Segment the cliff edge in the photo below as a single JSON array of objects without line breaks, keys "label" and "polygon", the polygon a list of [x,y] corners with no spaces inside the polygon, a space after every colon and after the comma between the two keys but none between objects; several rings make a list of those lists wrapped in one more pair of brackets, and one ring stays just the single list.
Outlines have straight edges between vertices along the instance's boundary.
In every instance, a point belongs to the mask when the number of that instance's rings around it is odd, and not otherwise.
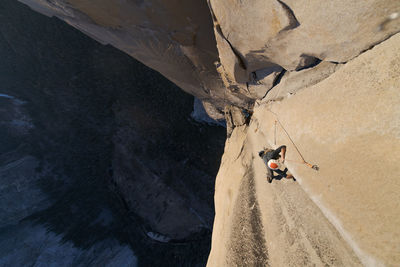
[{"label": "cliff edge", "polygon": [[[400,2],[387,0],[345,1],[341,0],[325,1],[264,0],[244,1],[213,0],[203,1],[135,1],[39,0],[20,0],[40,12],[58,17],[103,43],[112,45],[160,72],[184,90],[200,99],[209,115],[216,119],[226,119],[228,134],[225,151],[216,183],[215,201],[216,215],[214,223],[212,248],[208,262],[209,266],[238,265],[342,265],[393,266],[399,263],[400,248],[399,163],[400,155],[399,102]],[[281,144],[288,145],[287,166],[298,182],[278,180],[268,185],[265,178],[265,167],[256,152],[267,146],[275,147]],[[303,165],[295,145],[307,161],[321,167],[318,172]]]},{"label": "cliff edge", "polygon": [[[385,265],[394,266],[400,262],[400,230],[398,226],[400,222],[399,169],[400,130],[399,125],[400,100],[399,89],[400,35],[398,34],[347,63],[328,78],[280,101],[262,101],[256,105],[250,124],[236,127],[227,141],[216,183],[215,203],[216,209],[211,252],[208,262],[208,266],[256,266],[260,265],[283,266],[299,265],[304,266],[317,265],[352,266],[356,265],[375,266]],[[270,185],[266,179],[266,167],[257,153],[265,147],[275,148],[283,143],[288,146],[286,165],[298,180],[274,180]],[[308,162],[318,165],[320,169],[316,171],[304,165],[294,143]]]}]

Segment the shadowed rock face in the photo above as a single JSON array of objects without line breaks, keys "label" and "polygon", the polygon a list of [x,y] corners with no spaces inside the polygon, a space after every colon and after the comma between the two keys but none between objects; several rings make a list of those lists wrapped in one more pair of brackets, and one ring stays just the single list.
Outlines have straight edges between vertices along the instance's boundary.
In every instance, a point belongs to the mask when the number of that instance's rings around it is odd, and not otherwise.
[{"label": "shadowed rock face", "polygon": [[0,162],[0,265],[30,265],[36,262],[72,265],[102,264],[107,263],[121,266],[150,265],[204,264],[210,249],[210,236],[214,213],[213,206],[213,185],[224,143],[225,130],[220,127],[198,124],[189,117],[193,109],[193,97],[186,94],[159,74],[110,46],[103,46],[56,19],[51,19],[35,13],[16,1],[6,0],[0,3]]},{"label": "shadowed rock face", "polygon": [[323,61],[344,63],[400,31],[398,13],[400,9],[398,1],[386,0],[372,0],[350,3],[340,0],[333,1],[328,4],[320,1],[265,0],[247,1],[209,0],[170,1],[162,0],[140,1],[130,1],[48,0],[19,0],[38,11],[51,16],[56,16],[101,42],[110,44],[125,52],[161,73],[187,92],[194,95],[206,103],[206,110],[213,118],[222,119],[224,107],[231,104],[247,109],[252,109],[253,102],[264,97],[268,91],[276,85],[285,71],[297,71],[314,66]]},{"label": "shadowed rock face", "polygon": [[[150,1],[20,0],[40,12],[60,18],[97,40],[114,46],[157,70],[184,90],[198,97],[209,114],[216,118],[222,118],[223,110],[227,119],[228,143],[239,148],[238,154],[226,151],[227,162],[222,165],[216,189],[217,213],[210,265],[220,266],[235,255],[234,263],[245,265],[249,262],[257,262],[258,255],[268,252],[262,259],[280,266],[343,263],[337,265],[376,264],[380,261],[390,264],[398,263],[398,197],[392,189],[397,187],[398,160],[390,160],[386,167],[369,169],[375,166],[374,155],[389,155],[398,143],[398,132],[395,126],[398,103],[396,91],[398,72],[398,33],[400,29],[400,2],[388,0],[347,1],[335,0],[328,3],[320,1],[248,1],[208,0],[208,10],[205,1]],[[76,86],[75,98],[54,91],[42,80],[30,78],[38,74],[28,68],[38,62],[29,58],[29,49],[16,49],[29,43],[30,38],[10,46],[10,38],[3,34],[3,46],[25,60],[24,69],[29,75],[19,81],[29,81],[33,88],[42,88],[40,99],[5,91],[4,102],[10,112],[2,116],[7,127],[3,134],[9,136],[3,147],[11,147],[28,133],[37,132],[33,151],[39,151],[27,158],[24,145],[8,156],[17,160],[4,162],[3,172],[16,174],[34,170],[42,175],[55,170],[44,164],[37,168],[38,161],[67,170],[68,178],[80,169],[85,177],[97,176],[97,170],[108,174],[104,179],[141,230],[128,235],[158,242],[196,240],[210,220],[207,200],[199,201],[202,192],[211,192],[202,178],[204,170],[212,170],[212,157],[219,153],[202,154],[203,145],[182,145],[181,139],[202,140],[186,121],[184,104],[189,98],[175,102],[177,95],[165,91],[166,86],[148,76],[147,72],[133,74],[112,57],[99,57],[92,50],[90,62],[95,66],[88,76],[97,78],[96,91],[82,90],[85,78],[75,85],[74,78],[59,80],[58,89],[70,83]],[[275,117],[270,109],[275,110],[294,137],[299,147],[307,151],[311,159],[322,162],[320,172],[288,164],[304,187],[308,195],[298,186],[291,187],[296,196],[288,202],[278,200],[283,195],[289,196],[290,189],[265,187],[262,162],[250,166],[254,152],[271,142]],[[23,201],[35,203],[32,218],[49,218],[38,211],[47,208],[49,202],[34,191]],[[183,256],[192,249],[185,246],[185,253],[175,247],[167,257],[182,258],[183,264],[197,262],[197,257],[189,260]],[[134,77],[146,84],[146,90],[133,92],[126,77]],[[302,215],[308,212],[299,208],[310,206],[311,197],[317,205],[310,214],[316,214],[319,207],[330,222],[320,213],[315,217]],[[60,67],[63,74],[69,72],[56,64],[57,54],[52,54],[54,63],[40,67],[48,73]],[[79,168],[54,152],[62,150],[75,157],[73,162],[85,162]],[[44,181],[48,192],[52,192],[64,180]],[[99,220],[105,224],[110,221],[107,210],[98,209]],[[258,232],[267,236],[256,241],[264,249],[253,250],[253,241]],[[259,217],[266,228],[254,227],[248,217]],[[16,192],[33,183],[34,179],[14,186]],[[88,153],[80,153],[91,143],[101,146]],[[185,176],[195,177],[186,183],[168,177]],[[118,85],[110,75],[110,69],[119,71]],[[43,149],[52,149],[51,157],[42,160]],[[356,167],[338,169],[334,166],[346,166],[356,158]],[[58,137],[71,129],[85,129],[71,132],[66,139]],[[388,176],[384,186],[380,186],[382,172]],[[71,145],[71,135],[80,142],[77,147]],[[18,221],[18,208],[9,211]],[[326,233],[326,228],[331,232],[322,240],[318,233]],[[371,234],[380,233],[383,238],[376,241]],[[48,134],[43,141],[37,128]],[[240,240],[247,244],[244,250],[236,243]],[[83,63],[79,61],[73,68],[82,70]],[[64,196],[69,190],[55,193],[55,197]],[[28,99],[37,106],[21,104]],[[161,106],[169,96],[171,100],[167,106]],[[38,109],[49,115],[38,117]],[[247,174],[239,171],[243,163]],[[283,227],[291,233],[281,235]],[[62,43],[65,36],[55,35]],[[282,250],[277,241],[289,248]],[[247,213],[241,212],[248,207],[253,211]],[[242,238],[247,232],[253,239]],[[204,130],[207,137],[215,133]],[[170,134],[173,129],[183,134]],[[381,202],[390,208],[381,209]],[[315,226],[304,229],[298,225]],[[72,37],[70,44],[78,45]],[[275,245],[268,244],[270,236]],[[179,127],[171,127],[177,120]],[[7,67],[4,74],[14,69]],[[103,168],[92,168],[100,163]],[[9,181],[20,181],[19,176]],[[239,182],[246,177],[243,187]],[[291,140],[281,139],[287,145]],[[77,189],[85,188],[86,182]],[[254,191],[250,198],[244,197]]]},{"label": "shadowed rock face", "polygon": [[218,56],[210,13],[206,1],[199,0],[177,1],[154,0],[150,1],[98,1],[64,0],[58,1],[30,0],[22,1],[34,9],[49,16],[56,16],[102,43],[110,44],[125,52],[150,67],[158,71],[185,91],[197,97],[201,100],[212,104],[209,114],[217,119],[223,119],[223,108],[226,103],[233,103],[247,108],[251,98],[240,92],[233,94],[225,94],[225,87],[215,67],[214,62],[218,61]]}]

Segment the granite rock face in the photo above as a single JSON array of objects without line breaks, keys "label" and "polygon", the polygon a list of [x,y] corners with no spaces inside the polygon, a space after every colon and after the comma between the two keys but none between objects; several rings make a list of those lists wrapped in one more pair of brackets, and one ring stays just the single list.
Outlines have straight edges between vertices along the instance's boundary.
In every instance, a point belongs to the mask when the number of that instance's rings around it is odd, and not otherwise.
[{"label": "granite rock face", "polygon": [[[259,264],[296,265],[377,265],[381,263],[393,265],[398,261],[398,197],[392,189],[397,187],[398,161],[391,157],[379,168],[374,168],[374,154],[384,158],[398,146],[398,57],[400,22],[400,1],[386,0],[346,1],[243,0],[173,1],[154,0],[150,1],[20,0],[39,12],[60,18],[100,42],[110,44],[158,71],[185,91],[196,96],[203,104],[204,110],[214,118],[221,119],[225,116],[228,133],[227,146],[216,185],[216,219],[214,224],[213,245],[209,260],[210,266]],[[132,190],[140,195],[140,200],[159,198],[174,209],[163,208],[161,202],[154,206],[158,213],[145,217],[153,222],[163,222],[162,226],[149,223],[148,235],[158,240],[183,237],[176,227],[165,222],[185,213],[192,228],[186,228],[189,236],[204,220],[188,213],[189,209],[169,191],[169,181],[158,187],[157,196],[141,194],[134,186],[147,187],[159,181],[160,173],[153,170],[161,168],[168,178],[171,155],[159,157],[156,166],[142,164],[141,159],[155,155],[152,140],[145,144],[151,147],[144,157],[141,150],[129,154],[148,133],[163,140],[173,137],[153,130],[147,114],[158,109],[152,108],[144,114],[127,103],[124,95],[114,111],[118,128],[113,134],[115,148],[113,160],[113,181],[130,187],[116,187],[128,206],[133,207],[139,218],[143,218],[144,209],[129,196]],[[288,145],[288,157],[298,161],[294,146],[289,144],[294,140],[308,159],[321,164],[321,171],[316,173],[295,163],[287,163],[301,186],[265,188],[263,164],[257,161],[256,151],[267,145],[273,147],[281,143]],[[275,128],[277,115],[292,135],[293,140]],[[172,155],[181,167],[188,163],[179,156],[191,149],[183,149]],[[286,247],[291,256],[286,259],[274,242]],[[157,126],[169,130],[164,124],[165,117],[157,121]],[[136,170],[140,177],[133,179],[127,174]],[[244,241],[243,255],[239,247],[232,244]],[[201,210],[201,200],[191,204]],[[317,227],[331,239],[318,235]],[[131,146],[126,146],[119,140],[130,140]],[[386,185],[379,186],[383,173]],[[130,159],[126,165],[120,157]],[[291,192],[301,200],[291,198]],[[283,202],[282,195],[290,201]]]},{"label": "granite rock face", "polygon": [[327,62],[322,62],[314,67],[298,71],[289,71],[285,72],[280,79],[280,83],[275,86],[266,93],[268,93],[262,101],[272,101],[281,100],[284,98],[291,96],[295,94],[299,91],[306,88],[318,83],[327,78],[342,66],[342,64],[339,64]]},{"label": "granite rock face", "polygon": [[[56,16],[99,41],[116,47],[161,73],[187,92],[194,95],[211,106],[209,114],[216,119],[222,119],[224,106],[232,104],[250,110],[254,100],[263,98],[268,91],[278,82],[283,70],[295,71],[312,66],[322,61],[343,63],[355,57],[363,51],[384,40],[400,30],[398,14],[400,8],[397,1],[372,0],[352,2],[337,0],[326,3],[318,1],[313,2],[269,0],[246,1],[208,0],[208,8],[206,2],[197,0],[183,1],[116,1],[60,0],[47,1],[43,0],[19,0],[38,11],[50,16]],[[212,30],[213,24],[215,35]]]},{"label": "granite rock face", "polygon": [[[282,95],[280,99],[264,99],[256,104],[249,124],[236,127],[227,141],[216,183],[216,214],[213,231],[212,248],[208,262],[208,266],[298,266],[326,265],[349,266],[396,266],[400,260],[400,196],[397,191],[400,186],[399,174],[400,144],[400,34],[396,34],[373,48],[344,64],[326,79],[303,88],[287,97]],[[285,165],[298,181],[276,178],[271,184],[266,181],[266,166],[257,153],[265,147],[276,148],[284,143],[287,147]],[[293,83],[286,83],[288,93],[302,86],[300,77],[293,76]],[[310,68],[296,73],[305,77],[315,77]],[[318,172],[303,163],[303,159],[320,167]],[[322,69],[329,70],[329,65]]]},{"label": "granite rock face", "polygon": [[[216,26],[215,31],[222,35],[224,41],[230,44],[231,49],[240,60],[239,66],[227,66],[226,71],[231,74],[230,69],[241,68],[248,74],[260,69],[271,68],[277,65],[287,70],[298,70],[314,64],[319,60],[344,63],[353,58],[365,50],[387,38],[400,30],[398,18],[387,21],[389,17],[399,11],[399,3],[395,1],[374,0],[350,3],[339,0],[327,3],[318,1],[247,1],[209,0]],[[221,62],[228,61],[225,57],[230,57],[225,50],[226,46],[221,44],[217,40]],[[235,76],[236,82],[243,82],[247,77]]]},{"label": "granite rock face", "polygon": [[215,67],[214,62],[218,61],[218,54],[209,10],[205,1],[194,0],[186,1],[95,1],[66,0],[48,1],[24,0],[20,1],[29,5],[34,9],[49,16],[56,16],[102,43],[111,45],[125,52],[153,69],[157,70],[184,90],[202,100],[212,104],[217,111],[217,115],[210,111],[210,115],[221,120],[225,103],[233,103],[247,108],[250,98],[238,93],[234,95],[226,94],[224,85]]},{"label": "granite rock face", "polygon": [[225,128],[198,123],[191,117],[194,99],[156,72],[113,47],[102,45],[56,18],[48,18],[13,0],[0,1],[0,242],[0,266],[46,265],[69,266],[107,265],[116,266],[204,265],[209,253],[214,212],[213,203],[213,187],[225,138]]}]

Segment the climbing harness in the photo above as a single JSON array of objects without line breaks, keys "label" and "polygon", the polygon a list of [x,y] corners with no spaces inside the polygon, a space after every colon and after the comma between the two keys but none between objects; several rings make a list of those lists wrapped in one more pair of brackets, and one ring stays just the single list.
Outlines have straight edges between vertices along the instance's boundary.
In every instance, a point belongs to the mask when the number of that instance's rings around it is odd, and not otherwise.
[{"label": "climbing harness", "polygon": [[319,167],[317,165],[313,165],[305,161],[304,157],[303,156],[290,136],[280,121],[276,113],[267,108],[267,110],[274,114],[276,118],[275,123],[274,143],[276,146],[276,127],[277,121],[281,127],[293,145],[300,156],[302,160],[302,162],[287,160],[288,161],[296,162],[307,165],[309,167],[317,171],[319,170]]}]

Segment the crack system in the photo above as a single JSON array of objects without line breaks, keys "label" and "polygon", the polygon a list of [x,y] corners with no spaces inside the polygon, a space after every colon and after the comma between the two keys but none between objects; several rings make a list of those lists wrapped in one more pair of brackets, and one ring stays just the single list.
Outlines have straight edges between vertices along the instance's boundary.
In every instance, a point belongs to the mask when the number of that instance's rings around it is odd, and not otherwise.
[{"label": "crack system", "polygon": [[279,31],[279,33],[292,29],[296,28],[301,25],[300,24],[295,15],[293,11],[287,4],[280,0],[277,0],[278,3],[281,4],[282,8],[284,9],[289,20],[289,25]]},{"label": "crack system", "polygon": [[247,65],[245,59],[241,53],[235,48],[224,34],[220,25],[213,10],[210,0],[207,1],[210,11],[214,24],[214,26],[219,35],[227,42],[235,56],[237,57],[239,64],[239,66],[245,70],[247,70]]}]

